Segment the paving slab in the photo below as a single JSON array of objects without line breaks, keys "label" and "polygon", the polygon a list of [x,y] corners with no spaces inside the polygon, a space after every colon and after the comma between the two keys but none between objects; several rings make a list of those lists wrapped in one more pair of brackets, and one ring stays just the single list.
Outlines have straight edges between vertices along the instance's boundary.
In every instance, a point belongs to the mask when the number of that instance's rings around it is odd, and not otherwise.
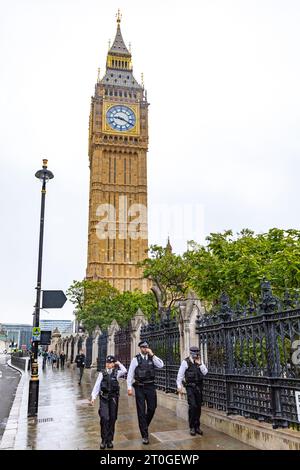
[{"label": "paving slab", "polygon": [[[27,418],[28,389],[29,373],[25,375],[23,393],[18,393],[19,406],[13,411],[13,420],[5,433],[4,440],[1,444],[1,449],[66,450],[99,450],[100,438],[100,431],[98,411],[98,402],[92,407],[89,402],[90,396],[96,377],[91,382],[89,370],[85,370],[82,385],[78,384],[77,370],[72,368],[58,369],[53,369],[47,365],[44,372],[40,366],[39,409],[37,418]],[[202,426],[204,436],[190,436],[187,422],[176,416],[175,412],[161,406],[157,408],[155,416],[150,426],[150,444],[146,446],[142,444],[139,430],[134,397],[128,397],[124,385],[121,389],[119,408],[119,413],[116,428],[113,451],[124,450],[222,450],[227,449],[234,450],[254,450],[254,448],[246,445],[239,441],[206,426]]]}]

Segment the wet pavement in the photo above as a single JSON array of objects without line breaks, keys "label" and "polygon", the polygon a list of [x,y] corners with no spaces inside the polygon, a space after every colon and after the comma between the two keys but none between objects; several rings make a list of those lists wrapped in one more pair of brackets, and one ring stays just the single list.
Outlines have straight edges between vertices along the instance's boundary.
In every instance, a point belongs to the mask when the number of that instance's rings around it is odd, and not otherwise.
[{"label": "wet pavement", "polygon": [[7,365],[7,362],[10,357],[11,356],[2,354],[0,356],[0,440],[5,429],[7,421],[15,395],[15,394],[21,375],[17,370],[13,369]]},{"label": "wet pavement", "polygon": [[[89,403],[90,394],[96,379],[96,375],[92,380],[90,370],[86,370],[81,385],[78,385],[77,369],[66,368],[57,370],[48,366],[44,372],[40,367],[40,381],[39,410],[37,418],[27,418],[28,384],[29,374],[27,374],[19,417],[11,417],[11,433],[15,432],[13,440],[9,441],[10,430],[6,430],[2,448],[50,450],[99,450],[100,432],[98,412],[98,399],[93,407]],[[255,450],[241,442],[213,429],[202,426],[204,436],[190,436],[186,421],[176,416],[175,412],[163,407],[158,407],[154,418],[150,426],[150,443],[147,447],[141,443],[141,438],[138,427],[135,403],[135,397],[127,397],[125,383],[123,383],[120,399],[118,417],[114,442],[114,450],[232,450]]]}]

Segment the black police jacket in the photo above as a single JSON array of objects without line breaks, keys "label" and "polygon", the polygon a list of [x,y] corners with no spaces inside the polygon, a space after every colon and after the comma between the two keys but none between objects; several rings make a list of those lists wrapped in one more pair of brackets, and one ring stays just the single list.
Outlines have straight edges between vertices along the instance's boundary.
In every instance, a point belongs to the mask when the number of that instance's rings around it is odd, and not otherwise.
[{"label": "black police jacket", "polygon": [[101,371],[103,376],[100,387],[99,395],[104,396],[119,395],[120,386],[119,385],[117,378],[117,369],[113,369],[111,373],[110,374],[105,370]]},{"label": "black police jacket", "polygon": [[155,369],[154,364],[152,358],[148,356],[148,359],[143,359],[141,355],[141,354],[136,355],[138,365],[135,369],[134,378],[136,382],[143,383],[153,383],[155,379]]},{"label": "black police jacket", "polygon": [[77,365],[78,368],[86,366],[85,365],[85,355],[83,354],[78,354],[75,359],[75,361]]},{"label": "black police jacket", "polygon": [[186,363],[187,361],[188,367],[185,372],[185,377],[184,384],[188,386],[195,385],[200,386],[202,389],[203,383],[203,375],[200,369],[200,366],[192,362],[189,357],[185,359]]}]

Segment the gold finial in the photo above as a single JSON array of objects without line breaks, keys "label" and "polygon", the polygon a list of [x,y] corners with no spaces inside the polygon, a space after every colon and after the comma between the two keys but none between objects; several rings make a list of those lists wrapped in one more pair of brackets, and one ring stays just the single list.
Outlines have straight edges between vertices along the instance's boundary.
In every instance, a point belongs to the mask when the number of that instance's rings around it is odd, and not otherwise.
[{"label": "gold finial", "polygon": [[131,42],[129,42],[129,51],[131,54]]},{"label": "gold finial", "polygon": [[43,168],[47,168],[48,160],[49,159],[43,159]]},{"label": "gold finial", "polygon": [[108,43],[108,49],[110,49],[111,45],[111,41],[109,38]]},{"label": "gold finial", "polygon": [[98,84],[100,81],[100,68],[98,68],[97,82]]},{"label": "gold finial", "polygon": [[121,12],[120,14],[120,9],[118,9],[118,11],[116,15],[118,25],[119,24],[120,24],[122,16]]},{"label": "gold finial", "polygon": [[141,83],[144,88],[144,75],[145,74],[141,73]]}]

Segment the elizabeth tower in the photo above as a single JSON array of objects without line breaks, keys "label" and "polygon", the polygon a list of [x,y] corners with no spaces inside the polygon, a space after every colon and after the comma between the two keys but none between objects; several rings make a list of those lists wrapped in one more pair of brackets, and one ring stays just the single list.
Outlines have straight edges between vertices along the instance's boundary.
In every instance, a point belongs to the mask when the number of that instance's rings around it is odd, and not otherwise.
[{"label": "elizabeth tower", "polygon": [[117,14],[117,30],[115,39],[107,54],[106,71],[102,79],[99,72],[94,94],[92,98],[89,125],[89,152],[90,174],[88,248],[88,254],[86,278],[91,279],[107,280],[120,291],[139,289],[148,292],[148,281],[142,277],[142,270],[136,264],[147,257],[148,242],[147,219],[147,161],[148,139],[148,103],[143,84],[139,84],[134,78],[131,59],[131,53],[125,45],[120,28],[121,16]]}]

